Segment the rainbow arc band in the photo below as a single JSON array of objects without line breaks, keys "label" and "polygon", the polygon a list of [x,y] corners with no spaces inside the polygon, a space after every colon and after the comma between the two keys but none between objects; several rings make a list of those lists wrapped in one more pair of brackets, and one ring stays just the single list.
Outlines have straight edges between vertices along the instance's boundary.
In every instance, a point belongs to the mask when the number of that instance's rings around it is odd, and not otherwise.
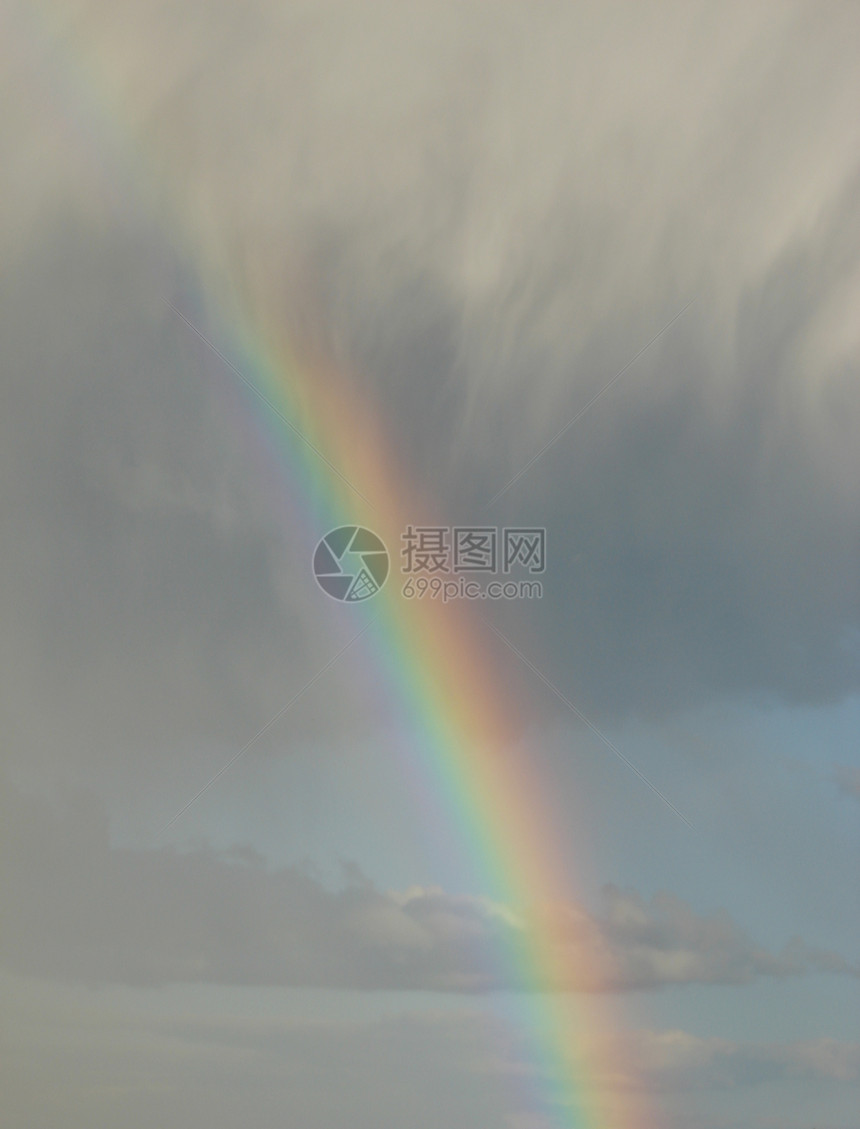
[{"label": "rainbow arc band", "polygon": [[[518,928],[505,931],[486,961],[498,967],[498,982],[519,985],[517,1013],[534,1067],[521,1076],[546,1124],[573,1129],[650,1129],[655,1123],[631,1065],[623,1061],[598,995],[588,990],[602,975],[556,913],[572,894],[568,844],[520,735],[524,729],[504,681],[494,672],[489,643],[468,606],[404,600],[393,584],[383,588],[380,557],[372,567],[359,550],[368,577],[344,590],[362,604],[373,580],[379,594],[372,617],[359,634],[387,696],[391,723],[414,783],[414,801],[437,831],[447,855],[456,847],[466,881],[502,907]],[[184,188],[188,180],[140,124],[149,120],[126,105],[105,47],[81,25],[72,43],[56,33],[50,5],[32,4],[22,30],[49,71],[48,94],[55,97],[60,118],[74,130],[85,119],[78,141],[102,166],[105,184],[118,183],[117,207],[147,209],[179,257],[187,259],[220,356],[241,393],[240,434],[251,421],[255,452],[275,466],[283,493],[284,516],[293,536],[319,537],[319,531],[357,526],[367,507],[380,540],[395,545],[406,514],[426,512],[428,502],[412,489],[384,434],[381,411],[326,354],[303,355],[285,330],[279,282],[228,272],[217,228],[202,226]],[[504,493],[544,452],[539,452],[499,493]],[[344,576],[344,554],[331,554]]]}]

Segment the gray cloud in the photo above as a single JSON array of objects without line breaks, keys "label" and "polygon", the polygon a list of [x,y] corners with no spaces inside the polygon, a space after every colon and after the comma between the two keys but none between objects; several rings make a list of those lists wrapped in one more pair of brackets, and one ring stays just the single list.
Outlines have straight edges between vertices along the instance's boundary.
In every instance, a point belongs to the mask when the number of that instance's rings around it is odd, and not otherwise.
[{"label": "gray cloud", "polygon": [[[9,739],[2,756],[26,772],[52,776],[60,760],[67,775],[127,791],[129,781],[168,780],[172,765],[200,761],[197,776],[212,775],[225,757],[212,749],[242,745],[330,659],[354,628],[312,584],[305,517],[290,493],[290,483],[260,440],[245,396],[219,360],[190,334],[165,303],[184,294],[184,274],[163,234],[140,225],[105,236],[68,211],[50,225],[3,280],[2,345],[5,412],[0,420],[4,565],[0,586],[2,619],[0,702]],[[335,669],[327,680],[331,701],[322,711],[311,695],[290,713],[290,737],[295,742],[313,732],[317,740],[363,729],[362,688]]]},{"label": "gray cloud", "polygon": [[710,1089],[727,1089],[797,1079],[835,1082],[856,1085],[860,1082],[860,1044],[826,1038],[790,1043],[749,1043],[717,1038],[702,1038],[680,1030],[634,1032],[624,1040],[631,1061],[642,1077],[661,1090]]},{"label": "gray cloud", "polygon": [[[96,994],[82,1008],[77,998],[21,1012],[16,993],[4,985],[15,1018],[27,1018],[9,1039],[11,1056],[0,1063],[7,1125],[16,1129],[41,1114],[48,1124],[59,1107],[70,1124],[145,1126],[166,1115],[189,1126],[229,1126],[239,1119],[256,1129],[287,1113],[305,1126],[437,1126],[441,1116],[447,1124],[545,1129],[553,1121],[533,1109],[532,1084],[544,1087],[540,1069],[525,1061],[496,1018],[476,1010],[447,1012],[404,1010],[370,1021],[285,1015],[259,1015],[253,1003],[214,1006],[203,1016],[184,1014],[181,1000],[156,1012],[123,999],[126,1011],[118,1018],[115,994]],[[677,1129],[691,1124],[690,1108],[676,1100],[704,1090],[737,1096],[739,1124],[767,1125],[749,1115],[751,1091],[760,1086],[789,1101],[797,1080],[817,1086],[814,1092],[837,1124],[844,1123],[860,1077],[860,1050],[856,1044],[823,1038],[800,1042],[747,1042],[698,1036],[686,1030],[637,1030],[593,1046],[587,1072],[594,1087],[635,1093],[636,1108],[642,1108],[646,1090],[659,1095],[661,1124]],[[802,1127],[804,1111],[787,1109],[783,1124]],[[843,1121],[836,1120],[833,1099],[844,1093]],[[692,1124],[715,1126],[726,1122],[698,1114]]]},{"label": "gray cloud", "polygon": [[[856,1085],[860,1082],[860,1044],[824,1037],[805,1041],[761,1043],[697,1036],[683,1030],[634,1029],[611,1041],[606,1061],[614,1064],[612,1082],[615,1086],[652,1086],[663,1091],[708,1088],[732,1088],[798,1078],[823,1080]],[[481,1013],[406,1013],[368,1025],[367,1033],[373,1041],[385,1039],[394,1054],[394,1043],[439,1035],[455,1041],[472,1062],[472,1069],[487,1075],[497,1074],[534,1073],[536,1067],[518,1061]],[[157,1025],[158,1033],[188,1042],[276,1053],[285,1043],[295,1053],[302,1044],[307,1055],[310,1042],[335,1043],[352,1034],[346,1024],[329,1022],[280,1024],[272,1022],[226,1021],[221,1024],[205,1021],[169,1021]],[[628,1077],[619,1077],[622,1062],[628,1064]],[[594,1080],[604,1084],[611,1080],[608,1076]]]},{"label": "gray cloud", "polygon": [[[213,300],[206,327],[220,333],[217,295],[237,287],[252,323],[271,319],[315,339],[371,396],[404,462],[448,517],[475,521],[482,505],[690,299],[697,304],[488,516],[550,526],[550,572],[543,606],[507,611],[556,679],[593,714],[658,713],[728,693],[827,702],[860,687],[856,427],[860,406],[854,319],[858,247],[855,9],[812,5],[669,6],[660,20],[631,5],[618,20],[598,5],[526,16],[518,4],[499,4],[490,29],[479,4],[357,5],[253,6],[258,34],[234,44],[236,8],[184,5],[180,23],[172,10],[88,3],[68,7],[69,49],[98,62],[79,73],[127,126],[102,153],[110,182],[124,144],[135,152],[141,182],[131,185],[150,240],[191,252]],[[118,316],[113,289],[168,291],[176,266],[152,272],[138,246],[122,246],[129,211],[96,236],[77,164],[58,147],[49,195],[11,193],[19,223],[9,227],[13,335],[3,347],[43,378],[20,384],[6,420],[33,451],[12,444],[15,472],[54,485],[29,491],[26,559],[64,559],[62,575],[43,572],[45,589],[74,592],[80,614],[54,618],[58,663],[87,636],[105,653],[134,632],[142,637],[131,672],[137,693],[113,692],[119,730],[138,731],[177,687],[169,729],[198,735],[226,701],[249,718],[270,712],[267,679],[288,661],[275,635],[289,620],[292,652],[325,658],[301,612],[307,544],[266,516],[254,471],[202,386],[224,375],[138,302]],[[7,131],[11,191],[27,181],[28,139],[58,130],[58,108],[36,101],[23,134]],[[187,638],[146,637],[160,625],[131,611],[156,574],[165,614]],[[51,408],[62,422],[53,459],[40,454],[45,397],[62,385],[71,391]],[[111,398],[82,374],[111,360]],[[9,599],[40,607],[30,574]],[[142,421],[131,435],[116,424],[133,403]],[[77,598],[89,585],[107,586],[97,609]],[[80,233],[55,246],[72,213]],[[21,630],[48,631],[37,610]],[[198,367],[194,389],[177,374]]]},{"label": "gray cloud", "polygon": [[12,792],[7,815],[9,834],[4,886],[7,926],[4,946],[6,963],[17,972],[97,983],[157,984],[175,981],[257,985],[268,984],[474,992],[518,986],[516,969],[492,968],[488,954],[532,949],[531,928],[538,928],[562,950],[571,975],[566,987],[586,992],[627,991],[694,983],[743,984],[763,976],[783,977],[816,971],[857,976],[859,970],[835,954],[815,949],[795,938],[777,955],[758,946],[724,913],[702,917],[681,899],[662,893],[647,901],[635,893],[606,886],[597,915],[575,905],[544,907],[537,922],[526,926],[511,909],[480,898],[419,887],[401,892],[380,892],[358,869],[346,868],[344,888],[331,892],[311,871],[293,866],[270,871],[260,855],[247,849],[219,852],[203,848],[187,852],[110,847],[105,809],[94,799],[82,795],[57,806]]},{"label": "gray cloud", "polygon": [[369,1129],[407,1124],[418,1129],[433,1129],[441,1121],[490,1129],[504,1124],[524,1098],[505,1078],[519,1066],[502,1033],[480,1014],[401,1013],[373,1021],[298,1017],[262,1018],[243,1004],[205,1017],[183,1014],[179,1006],[168,1007],[166,1016],[141,1013],[125,998],[126,1014],[120,1019],[101,994],[69,1015],[54,1003],[49,1008],[53,1023],[47,1034],[41,1017],[26,1009],[28,1037],[11,1036],[0,1070],[4,1091],[4,1123],[12,1129],[31,1125],[36,1117],[51,1125],[59,1108],[67,1125],[106,1127],[120,1123],[133,1129],[167,1118],[189,1127],[226,1127],[240,1122],[255,1129],[283,1120],[317,1129],[338,1125]]}]

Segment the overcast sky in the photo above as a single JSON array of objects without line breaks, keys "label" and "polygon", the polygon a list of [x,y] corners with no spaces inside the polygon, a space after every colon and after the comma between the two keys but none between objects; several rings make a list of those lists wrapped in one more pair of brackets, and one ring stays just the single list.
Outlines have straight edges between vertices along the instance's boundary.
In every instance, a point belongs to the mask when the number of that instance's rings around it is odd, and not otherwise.
[{"label": "overcast sky", "polygon": [[[843,3],[528,3],[509,0],[190,0],[157,4],[136,0],[3,0],[0,9],[0,356],[2,859],[3,1123],[13,1129],[274,1126],[302,1129],[547,1129],[558,1124],[535,1099],[545,1084],[510,1019],[523,984],[491,955],[539,928],[570,955],[569,998],[600,998],[611,1020],[601,1060],[626,1065],[593,1084],[639,1095],[661,1129],[856,1129],[860,1095],[860,444],[860,68],[860,7]],[[529,661],[499,647],[498,676],[523,705],[519,741],[564,827],[558,863],[580,878],[546,923],[522,922],[476,882],[471,864],[433,841],[388,710],[386,676],[359,646],[337,662],[188,808],[187,803],[334,656],[357,619],[317,589],[308,562],[320,536],[300,504],[312,466],[267,447],[230,358],[241,359],[229,310],[238,295],[252,321],[278,323],[344,374],[392,442],[395,466],[444,522],[547,527],[544,597],[492,607],[492,620]],[[214,347],[205,346],[170,306],[184,308]]]}]

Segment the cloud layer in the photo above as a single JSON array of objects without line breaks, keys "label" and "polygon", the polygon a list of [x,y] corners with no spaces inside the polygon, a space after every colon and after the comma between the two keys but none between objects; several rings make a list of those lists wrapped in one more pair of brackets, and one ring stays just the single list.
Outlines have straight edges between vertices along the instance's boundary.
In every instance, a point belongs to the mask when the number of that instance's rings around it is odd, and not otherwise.
[{"label": "cloud layer", "polygon": [[[342,1124],[365,1129],[403,1125],[428,1129],[444,1122],[484,1129],[548,1129],[552,1121],[536,1111],[530,1094],[546,1084],[540,1069],[524,1061],[495,1017],[475,1009],[442,1012],[397,1009],[372,1020],[316,1018],[292,1014],[288,1000],[280,1001],[284,1014],[258,1014],[256,1005],[221,1004],[198,1016],[183,1011],[183,1002],[153,1010],[127,994],[63,994],[64,1007],[36,992],[29,1012],[19,1009],[23,983],[4,983],[4,994],[16,1023],[0,1071],[4,1087],[4,1112],[10,1129],[29,1126],[37,1113],[51,1125],[55,1109],[62,1109],[66,1124],[106,1128],[119,1123],[137,1129],[159,1120],[180,1120],[184,1126],[228,1127],[239,1120],[255,1129],[285,1116],[313,1129]],[[795,1105],[779,1124],[802,1127],[810,1103],[796,1103],[798,1081],[814,1089],[818,1124],[848,1125],[860,1078],[860,1049],[856,1043],[821,1038],[800,1042],[755,1042],[700,1037],[682,1029],[645,1029],[591,1047],[590,1080],[598,1090],[633,1092],[640,1103],[648,1090],[660,1095],[662,1124],[671,1129],[715,1124],[762,1129],[773,1124],[773,1095],[794,1096]],[[706,1122],[694,1109],[704,1091],[733,1100],[736,1118]],[[754,1114],[756,1091],[764,1091],[764,1105]]]},{"label": "cloud layer", "polygon": [[228,852],[127,849],[110,846],[105,810],[92,798],[81,797],[57,808],[31,797],[16,796],[9,805],[5,881],[5,961],[16,972],[96,983],[155,984],[178,982],[471,992],[523,987],[516,957],[504,968],[498,962],[502,951],[530,953],[535,929],[561,949],[568,977],[559,987],[592,993],[653,989],[676,984],[743,984],[764,976],[781,977],[813,972],[860,975],[845,959],[794,939],[776,955],[753,943],[725,912],[703,917],[678,897],[660,893],[648,902],[634,892],[604,887],[600,911],[595,914],[576,904],[535,908],[524,926],[514,910],[479,897],[451,895],[437,888],[381,892],[356,868],[347,868],[343,888],[331,891],[311,871],[295,866],[270,871],[262,857],[245,847]]},{"label": "cloud layer", "polygon": [[[45,401],[57,420],[51,474],[66,473],[73,530],[55,520],[58,499],[29,491],[26,527],[11,515],[9,536],[32,555],[65,560],[62,582],[73,595],[107,584],[116,609],[136,607],[142,586],[122,555],[130,524],[160,586],[126,630],[156,633],[146,652],[199,670],[187,699],[204,713],[232,694],[235,706],[284,658],[273,638],[256,667],[246,640],[289,629],[294,656],[313,648],[301,623],[303,543],[263,502],[258,474],[227,430],[203,378],[189,384],[179,331],[150,312],[182,276],[240,295],[250,319],[293,325],[319,342],[372,400],[407,473],[433,494],[446,517],[467,521],[692,298],[696,303],[484,519],[546,523],[551,531],[547,598],[520,623],[556,680],[594,714],[658,713],[727,695],[827,702],[860,688],[856,443],[860,404],[856,319],[860,150],[854,109],[860,97],[853,50],[859,18],[853,6],[781,5],[670,5],[659,20],[632,4],[615,16],[599,4],[553,9],[535,20],[517,3],[497,4],[490,28],[482,4],[317,4],[147,8],[133,3],[62,3],[64,35],[37,26],[31,51],[70,63],[70,99],[106,105],[113,128],[100,135],[82,186],[74,132],[53,159],[49,197],[21,193],[35,137],[48,138],[63,119],[45,98],[28,102],[29,121],[6,137],[13,219],[9,226],[10,366],[28,372],[7,415],[9,430],[36,445]],[[100,177],[129,198],[107,227],[92,218],[92,180]],[[237,640],[223,670],[206,670],[192,643],[204,633]],[[93,369],[111,382],[112,414],[81,420],[94,395]],[[92,649],[107,648],[120,612],[92,620]],[[139,227],[163,256],[154,271],[126,233]],[[215,299],[205,328],[223,343],[231,334]],[[209,561],[205,585],[176,565],[179,558]],[[13,475],[29,474],[32,455],[12,444]],[[135,674],[154,699],[166,689],[149,670]],[[177,705],[176,728],[201,730]],[[233,39],[246,20],[264,34]],[[123,466],[117,451],[130,443],[136,463]],[[131,304],[116,318],[116,284]],[[129,162],[139,179],[114,181]],[[224,382],[211,357],[205,379]],[[271,564],[279,552],[297,568]]]}]

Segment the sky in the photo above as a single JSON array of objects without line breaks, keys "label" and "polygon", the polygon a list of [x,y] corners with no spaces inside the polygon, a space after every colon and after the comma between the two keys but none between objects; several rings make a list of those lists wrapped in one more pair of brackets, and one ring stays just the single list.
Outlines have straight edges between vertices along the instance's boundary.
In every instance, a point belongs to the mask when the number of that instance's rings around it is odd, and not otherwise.
[{"label": "sky", "polygon": [[[562,958],[550,994],[584,1024],[573,1067],[597,1095],[623,1095],[630,1124],[593,1115],[580,1129],[857,1129],[860,1104],[860,446],[860,129],[860,7],[843,3],[527,3],[511,0],[217,0],[3,0],[0,9],[0,382],[0,656],[0,943],[2,1123],[10,1129],[277,1126],[287,1129],[547,1129],[574,1124],[552,1100],[553,1070],[524,1036],[534,984],[500,954],[544,942]],[[326,528],[310,500],[319,478],[360,478],[375,430],[386,437],[386,471],[415,525],[546,529],[542,596],[484,602],[493,701],[516,704],[506,750],[550,812],[563,898],[527,914],[489,889],[432,780],[419,783],[391,667],[362,642],[340,654],[365,612],[321,592],[310,563]],[[278,439],[262,422],[247,340],[267,327],[309,361]],[[399,548],[391,544],[388,588],[365,605],[402,607]],[[354,442],[335,445],[335,408],[323,386],[342,397]],[[468,599],[433,608],[427,610],[471,632]],[[374,512],[353,496],[348,520],[373,526]],[[409,649],[423,663],[430,644],[418,633]]]}]

